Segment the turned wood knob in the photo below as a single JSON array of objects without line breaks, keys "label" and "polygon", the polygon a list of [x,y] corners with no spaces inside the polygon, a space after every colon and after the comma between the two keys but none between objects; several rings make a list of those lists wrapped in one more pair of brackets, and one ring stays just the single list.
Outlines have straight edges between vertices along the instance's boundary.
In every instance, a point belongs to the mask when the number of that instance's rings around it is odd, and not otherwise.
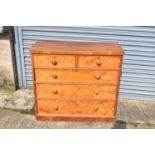
[{"label": "turned wood knob", "polygon": [[97,95],[99,95],[99,91],[96,90],[95,93]]},{"label": "turned wood knob", "polygon": [[53,90],[53,92],[52,90],[53,94],[58,94],[58,90]]},{"label": "turned wood knob", "polygon": [[101,61],[98,59],[96,62],[99,67],[101,65]]},{"label": "turned wood knob", "polygon": [[100,74],[96,74],[96,79],[99,80],[101,79],[101,75]]},{"label": "turned wood knob", "polygon": [[60,110],[59,109],[58,106],[54,106],[53,110],[54,109],[56,111]]},{"label": "turned wood knob", "polygon": [[57,74],[53,74],[52,77],[55,79],[57,79]]},{"label": "turned wood knob", "polygon": [[57,65],[57,61],[54,59],[53,58],[52,63],[53,65]]},{"label": "turned wood knob", "polygon": [[100,109],[98,107],[94,107],[94,111],[98,111]]}]

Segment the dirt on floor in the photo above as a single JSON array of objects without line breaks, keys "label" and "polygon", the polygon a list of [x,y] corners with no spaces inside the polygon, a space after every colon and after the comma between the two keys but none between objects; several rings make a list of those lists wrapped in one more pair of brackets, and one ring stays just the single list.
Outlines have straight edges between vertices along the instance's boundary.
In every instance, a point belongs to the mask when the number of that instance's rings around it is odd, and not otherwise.
[{"label": "dirt on floor", "polygon": [[23,114],[19,112],[11,111],[13,110],[0,109],[0,129],[151,129],[155,128],[155,125],[152,124],[142,123],[126,122],[117,120],[117,121],[109,123],[99,122],[68,122],[60,121],[56,122],[44,121],[38,121],[36,120],[34,115],[30,114]]}]

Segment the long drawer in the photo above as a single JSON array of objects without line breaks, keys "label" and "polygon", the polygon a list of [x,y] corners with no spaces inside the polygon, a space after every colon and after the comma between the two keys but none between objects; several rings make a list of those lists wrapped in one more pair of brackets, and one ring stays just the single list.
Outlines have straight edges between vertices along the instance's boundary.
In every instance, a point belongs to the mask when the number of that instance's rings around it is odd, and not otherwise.
[{"label": "long drawer", "polygon": [[118,81],[119,73],[120,75],[119,71],[101,71],[83,70],[67,70],[49,69],[35,69],[35,81],[40,82],[47,82],[45,83],[52,82],[73,82],[71,83],[75,82],[92,83],[104,83],[108,84],[117,85]]},{"label": "long drawer", "polygon": [[115,107],[115,103],[113,101],[103,102],[88,102],[72,101],[68,101],[50,100],[37,100],[37,109],[39,114],[51,114],[62,115],[60,114],[67,115],[98,115],[113,116],[114,114]]},{"label": "long drawer", "polygon": [[115,100],[116,98],[116,86],[112,86],[96,85],[69,85],[51,84],[36,84],[36,88],[37,98],[60,98],[69,99],[73,98],[80,99],[92,99],[109,100]]}]

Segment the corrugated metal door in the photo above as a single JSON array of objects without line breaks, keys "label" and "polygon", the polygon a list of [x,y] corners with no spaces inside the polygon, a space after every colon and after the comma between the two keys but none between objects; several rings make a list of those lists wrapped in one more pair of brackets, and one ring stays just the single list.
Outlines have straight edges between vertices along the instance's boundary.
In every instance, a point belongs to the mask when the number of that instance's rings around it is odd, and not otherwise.
[{"label": "corrugated metal door", "polygon": [[125,53],[123,64],[123,71],[121,80],[120,93],[120,98],[133,99],[142,100],[155,101],[155,27],[15,27],[16,36],[16,40],[18,39],[17,43],[19,44],[18,51],[17,51],[20,55],[21,66],[19,66],[22,74],[19,75],[22,81],[20,86],[28,87],[32,87],[32,80],[31,61],[30,57],[29,48],[38,41],[45,40],[52,40],[75,41],[104,41],[116,42],[120,44],[124,49]]}]

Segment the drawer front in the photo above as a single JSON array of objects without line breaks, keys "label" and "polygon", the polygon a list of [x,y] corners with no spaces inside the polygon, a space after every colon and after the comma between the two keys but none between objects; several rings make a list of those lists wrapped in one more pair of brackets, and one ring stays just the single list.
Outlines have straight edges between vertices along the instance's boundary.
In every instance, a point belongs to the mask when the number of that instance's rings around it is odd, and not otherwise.
[{"label": "drawer front", "polygon": [[103,83],[117,85],[119,74],[119,72],[117,71],[97,71],[79,70],[78,71],[72,70],[58,70],[40,69],[36,69],[35,72],[35,80],[38,82],[64,82],[62,81],[69,82],[75,82],[92,83]]},{"label": "drawer front", "polygon": [[39,100],[37,101],[38,113],[41,114],[55,114],[70,115],[100,115],[109,116],[114,115],[115,107],[114,101],[113,103],[112,101],[106,102],[87,102],[71,101],[67,101],[49,100]]},{"label": "drawer front", "polygon": [[53,55],[33,55],[34,68],[55,68],[64,67],[71,68],[75,67],[75,57],[73,56]]},{"label": "drawer front", "polygon": [[80,99],[93,99],[110,100],[115,100],[116,96],[116,87],[114,86],[103,86],[85,85],[69,85],[47,84],[37,84],[36,87],[37,94],[37,98],[58,98],[58,99],[62,98],[69,99],[73,98]]},{"label": "drawer front", "polygon": [[104,69],[116,69],[116,70],[120,69],[121,57],[119,56],[80,56],[79,59],[79,68],[89,68]]}]

